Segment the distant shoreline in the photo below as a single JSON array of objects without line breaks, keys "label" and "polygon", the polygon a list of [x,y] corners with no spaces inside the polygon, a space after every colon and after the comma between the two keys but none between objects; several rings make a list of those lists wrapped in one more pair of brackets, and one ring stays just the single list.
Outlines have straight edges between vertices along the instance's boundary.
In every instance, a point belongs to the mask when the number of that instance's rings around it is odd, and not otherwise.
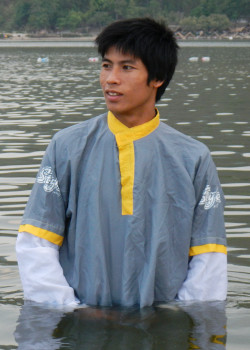
[{"label": "distant shoreline", "polygon": [[24,34],[20,34],[18,35],[10,35],[12,36],[6,38],[0,39],[0,42],[25,41],[29,41],[27,42],[34,41],[45,41],[43,42],[49,41],[47,42],[54,41],[60,41],[58,42],[65,41],[79,41],[90,42],[95,41],[96,36],[81,36],[69,37],[55,36],[57,35],[51,36],[31,36]]},{"label": "distant shoreline", "polygon": [[[13,40],[5,41],[0,41],[0,49],[6,48],[13,49],[19,48],[20,49],[55,49],[59,48],[70,49],[77,48],[81,49],[86,48],[95,48],[95,44],[94,41],[82,41],[76,40],[78,41],[66,40],[68,41],[63,40],[59,41],[54,39],[49,41],[37,40],[21,40],[17,41]],[[250,40],[246,41],[246,40],[235,41],[225,40],[187,40],[183,41],[178,39],[178,44],[180,48],[187,47],[195,48],[195,47],[199,48],[224,47],[232,48],[233,47],[238,48],[242,47],[246,48],[250,48]]]},{"label": "distant shoreline", "polygon": [[[10,34],[11,37],[0,39],[0,48],[79,48],[94,47],[96,35],[83,36],[85,35],[72,36],[48,35],[37,35],[29,36],[28,34],[20,33]],[[244,33],[244,36],[236,37],[230,36],[231,33],[227,33],[218,37],[213,35],[209,36],[195,36],[191,33],[183,34],[179,32],[175,33],[179,47],[184,47],[250,47],[250,34]]]},{"label": "distant shoreline", "polygon": [[[5,33],[6,37],[0,39],[0,43],[3,42],[23,41],[32,42],[52,42],[50,41],[57,42],[94,42],[97,34],[83,35],[75,35],[59,34],[40,34],[34,35],[23,33]],[[239,33],[230,31],[219,34],[215,32],[208,35],[200,34],[193,34],[192,32],[184,33],[176,30],[175,35],[177,40],[186,41],[227,41],[250,41],[250,32]]]}]

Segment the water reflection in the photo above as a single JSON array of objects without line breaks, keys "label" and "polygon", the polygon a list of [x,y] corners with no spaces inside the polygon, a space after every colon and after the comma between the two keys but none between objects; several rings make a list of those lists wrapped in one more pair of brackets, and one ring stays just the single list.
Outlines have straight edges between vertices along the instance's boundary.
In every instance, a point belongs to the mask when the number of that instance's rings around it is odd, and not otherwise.
[{"label": "water reflection", "polygon": [[131,308],[127,309],[112,308],[89,308],[77,309],[71,312],[66,312],[42,307],[37,304],[26,303],[22,308],[15,333],[15,337],[19,350],[70,349],[94,349],[125,350],[129,349],[158,350],[174,349],[178,350],[193,349],[202,349],[206,350],[225,349],[226,339],[226,326],[225,303],[193,303],[178,305],[168,304],[142,309]]}]

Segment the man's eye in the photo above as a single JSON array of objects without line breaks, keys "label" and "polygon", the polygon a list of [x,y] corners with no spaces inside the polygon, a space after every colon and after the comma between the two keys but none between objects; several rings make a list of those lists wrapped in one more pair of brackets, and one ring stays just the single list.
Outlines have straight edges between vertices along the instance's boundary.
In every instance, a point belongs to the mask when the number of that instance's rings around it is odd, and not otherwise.
[{"label": "man's eye", "polygon": [[102,66],[102,68],[107,69],[111,67],[112,66],[108,63],[103,63]]},{"label": "man's eye", "polygon": [[133,67],[129,65],[124,65],[123,68],[125,70],[129,70],[133,69]]}]

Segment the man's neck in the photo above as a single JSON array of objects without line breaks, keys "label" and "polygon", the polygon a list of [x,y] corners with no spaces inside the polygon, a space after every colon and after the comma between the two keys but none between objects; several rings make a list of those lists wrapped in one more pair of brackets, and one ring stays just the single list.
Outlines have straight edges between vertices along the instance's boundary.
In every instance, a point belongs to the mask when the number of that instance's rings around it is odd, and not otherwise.
[{"label": "man's neck", "polygon": [[131,128],[146,123],[151,120],[156,116],[157,112],[155,108],[154,109],[151,113],[144,116],[130,115],[121,115],[114,113],[113,113],[116,118],[123,124],[129,128]]}]

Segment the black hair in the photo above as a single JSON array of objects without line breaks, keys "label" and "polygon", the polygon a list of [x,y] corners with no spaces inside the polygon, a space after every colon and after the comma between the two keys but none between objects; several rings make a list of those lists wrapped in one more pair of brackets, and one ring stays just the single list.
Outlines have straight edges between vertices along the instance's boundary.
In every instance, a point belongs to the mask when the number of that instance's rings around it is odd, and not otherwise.
[{"label": "black hair", "polygon": [[116,21],[107,26],[97,37],[95,41],[97,45],[99,53],[103,58],[109,49],[109,48],[113,47],[125,54],[128,53],[142,60],[148,72],[148,84],[154,79],[165,82],[158,88],[156,96],[156,102],[160,99],[166,88],[171,80],[174,73],[177,62],[177,56],[178,46],[173,33],[163,22],[160,23],[150,18],[133,18],[124,20]]}]

